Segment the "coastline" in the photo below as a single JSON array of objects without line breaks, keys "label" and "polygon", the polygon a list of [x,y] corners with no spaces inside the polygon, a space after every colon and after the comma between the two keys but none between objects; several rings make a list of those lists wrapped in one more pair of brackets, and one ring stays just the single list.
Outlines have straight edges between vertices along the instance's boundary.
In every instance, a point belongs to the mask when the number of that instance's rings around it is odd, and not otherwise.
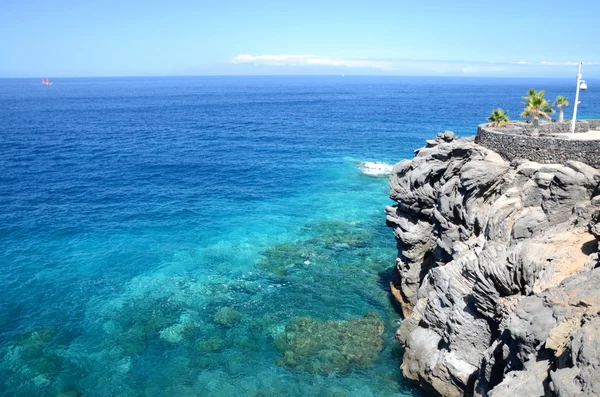
[{"label": "coastline", "polygon": [[[161,397],[166,393],[202,395],[276,395],[424,396],[419,387],[403,377],[396,366],[403,349],[394,340],[398,316],[388,298],[390,272],[396,253],[394,237],[382,222],[382,208],[391,203],[386,178],[362,174],[358,162],[394,163],[396,159],[410,158],[430,133],[446,125],[462,135],[469,133],[492,102],[516,106],[527,83],[477,79],[441,84],[439,79],[356,79],[349,84],[327,85],[328,79],[288,79],[273,79],[108,79],[80,81],[57,79],[49,90],[27,81],[3,83],[0,99],[11,106],[0,115],[4,128],[0,150],[7,172],[2,179],[0,215],[4,220],[2,231],[2,292],[0,388],[15,397],[54,396],[63,393],[90,395],[116,395],[122,390],[133,396]],[[274,344],[274,336],[280,334],[293,317],[312,317],[317,330],[330,331],[334,326],[374,311],[384,320],[383,348],[372,368],[354,368],[339,375],[319,375],[301,371],[311,367],[301,360],[296,368],[276,365],[284,353]],[[567,82],[548,82],[549,93],[563,92]],[[600,98],[590,90],[584,104],[597,108]],[[432,115],[432,91],[445,112]],[[272,265],[281,257],[283,266]]]},{"label": "coastline", "polygon": [[594,372],[592,363],[600,357],[600,350],[588,339],[600,323],[600,265],[598,252],[600,199],[600,172],[586,164],[570,160],[563,164],[541,164],[519,158],[509,162],[496,153],[467,139],[457,139],[447,131],[416,152],[415,158],[397,163],[390,177],[391,197],[398,204],[386,209],[388,226],[393,227],[399,249],[392,290],[405,316],[395,338],[406,348],[401,369],[405,376],[418,382],[425,389],[445,397],[472,396],[572,396],[594,392],[600,385],[600,377]]}]

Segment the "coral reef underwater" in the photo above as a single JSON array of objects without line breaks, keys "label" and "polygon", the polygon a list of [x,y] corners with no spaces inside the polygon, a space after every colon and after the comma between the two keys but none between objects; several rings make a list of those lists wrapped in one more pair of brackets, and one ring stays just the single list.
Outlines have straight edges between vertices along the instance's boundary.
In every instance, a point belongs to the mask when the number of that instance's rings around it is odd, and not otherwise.
[{"label": "coral reef underwater", "polygon": [[[161,396],[167,393],[182,396],[202,395],[213,396],[274,396],[287,395],[376,396],[421,395],[420,391],[404,382],[392,363],[397,359],[399,347],[393,342],[394,320],[398,317],[389,301],[386,281],[394,256],[393,239],[375,216],[361,221],[330,219],[309,222],[299,227],[296,239],[264,247],[254,258],[255,269],[231,275],[223,273],[201,277],[189,272],[156,271],[140,275],[110,297],[91,299],[86,312],[86,331],[76,336],[60,334],[54,326],[25,332],[2,351],[3,361],[0,371],[4,383],[28,396]],[[256,367],[262,368],[262,376],[256,377]],[[292,378],[297,389],[288,387]]]}]

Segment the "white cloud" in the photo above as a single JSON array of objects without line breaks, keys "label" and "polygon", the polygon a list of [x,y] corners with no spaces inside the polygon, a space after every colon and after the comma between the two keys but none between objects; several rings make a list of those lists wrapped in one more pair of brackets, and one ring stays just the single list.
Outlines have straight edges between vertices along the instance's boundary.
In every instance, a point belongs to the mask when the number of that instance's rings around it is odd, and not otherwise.
[{"label": "white cloud", "polygon": [[565,62],[547,61],[542,61],[541,60],[540,65],[551,66],[575,66],[579,64],[579,62]]},{"label": "white cloud", "polygon": [[[559,67],[570,66],[575,66],[579,65],[580,62],[570,61],[541,61],[539,62],[534,62],[522,63],[525,64],[535,65],[546,66],[555,66]],[[600,65],[600,62],[583,62],[583,65],[589,65],[591,66]]]},{"label": "white cloud", "polygon": [[342,58],[325,56],[305,55],[259,55],[244,54],[236,56],[232,60],[233,63],[249,63],[266,65],[285,66],[323,66],[338,67],[365,68],[385,70],[390,70],[394,69],[392,62],[387,61],[373,60],[357,58]]},{"label": "white cloud", "polygon": [[[348,57],[339,57],[304,54],[270,54],[262,55],[242,54],[230,59],[230,63],[240,65],[259,65],[270,67],[269,72],[273,73],[275,67],[287,73],[312,73],[316,70],[320,73],[340,73],[335,68],[345,68],[349,70],[342,73],[406,75],[465,76],[497,76],[536,77],[543,76],[566,77],[568,72],[578,65],[579,62],[540,61],[493,62],[449,60],[388,59],[375,59]],[[600,62],[584,62],[584,66],[599,66]],[[589,73],[590,68],[585,71]]]},{"label": "white cloud", "polygon": [[[529,61],[519,61],[511,64],[517,65],[528,66],[528,65],[535,66],[550,66],[550,67],[554,66],[558,67],[571,66],[577,66],[580,62],[570,61],[535,61],[537,62]],[[583,62],[584,66],[585,65],[593,66],[600,65],[600,62]]]}]

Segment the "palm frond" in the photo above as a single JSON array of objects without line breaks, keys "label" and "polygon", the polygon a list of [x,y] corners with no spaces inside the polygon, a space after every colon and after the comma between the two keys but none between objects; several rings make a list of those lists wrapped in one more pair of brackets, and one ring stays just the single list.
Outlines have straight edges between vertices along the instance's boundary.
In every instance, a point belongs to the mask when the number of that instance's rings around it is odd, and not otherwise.
[{"label": "palm frond", "polygon": [[557,96],[553,104],[555,106],[559,107],[559,109],[561,109],[569,105],[568,99],[564,96]]},{"label": "palm frond", "polygon": [[508,111],[505,111],[501,108],[497,108],[492,111],[492,113],[487,118],[488,121],[490,121],[490,126],[495,127],[501,127],[509,123]]},{"label": "palm frond", "polygon": [[551,107],[547,99],[544,98],[545,94],[545,90],[536,91],[535,89],[530,89],[527,96],[522,97],[527,101],[523,103],[527,106],[525,108],[521,113],[521,117],[538,118],[543,117],[550,120],[549,114],[555,113]]}]

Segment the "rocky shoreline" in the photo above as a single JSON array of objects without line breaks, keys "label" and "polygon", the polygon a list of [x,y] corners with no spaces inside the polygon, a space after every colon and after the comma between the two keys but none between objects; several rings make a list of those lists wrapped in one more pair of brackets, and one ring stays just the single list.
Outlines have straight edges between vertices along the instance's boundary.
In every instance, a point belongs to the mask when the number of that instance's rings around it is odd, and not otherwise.
[{"label": "rocky shoreline", "polygon": [[458,139],[450,132],[445,132],[417,151],[414,160],[405,160],[395,165],[390,176],[391,198],[398,204],[386,209],[388,225],[393,228],[398,245],[398,258],[391,286],[405,317],[395,337],[406,348],[401,368],[405,377],[419,382],[423,388],[443,396],[600,396],[600,272],[598,250],[600,234],[600,171],[578,161],[568,161],[564,164],[542,164],[520,159],[508,162],[497,153],[477,144],[471,139]]}]

